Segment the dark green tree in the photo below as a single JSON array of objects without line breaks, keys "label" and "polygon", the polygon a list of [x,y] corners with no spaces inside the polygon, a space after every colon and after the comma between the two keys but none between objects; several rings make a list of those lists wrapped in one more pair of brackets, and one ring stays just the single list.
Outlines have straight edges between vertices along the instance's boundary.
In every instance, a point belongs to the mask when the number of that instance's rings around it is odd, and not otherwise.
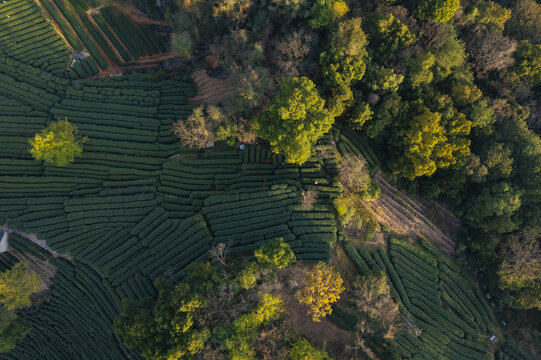
[{"label": "dark green tree", "polygon": [[315,84],[309,79],[305,77],[298,78],[283,78],[279,93],[272,99],[266,112],[257,118],[255,126],[258,135],[270,143],[274,152],[284,155],[288,163],[302,164],[310,157],[313,146],[318,138],[329,131],[335,119],[325,108],[325,101],[321,97],[316,89]]}]

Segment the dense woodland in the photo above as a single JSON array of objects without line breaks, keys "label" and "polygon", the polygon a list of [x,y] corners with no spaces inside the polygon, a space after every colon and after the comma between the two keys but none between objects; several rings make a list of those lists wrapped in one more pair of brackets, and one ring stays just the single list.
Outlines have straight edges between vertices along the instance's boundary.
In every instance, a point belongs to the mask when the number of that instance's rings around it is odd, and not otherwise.
[{"label": "dense woodland", "polygon": [[[541,356],[541,34],[541,4],[533,0],[380,0],[218,0],[136,1],[101,7],[99,1],[44,1],[48,21],[59,23],[59,38],[41,17],[35,20],[62,51],[41,62],[22,57],[22,43],[0,23],[0,82],[0,123],[11,129],[1,141],[0,172],[0,218],[13,233],[12,251],[0,261],[0,359],[29,359],[38,353],[46,359],[78,357],[124,359],[316,359],[525,359]],[[401,236],[380,222],[368,204],[382,197],[381,177],[412,198],[439,204],[460,219],[460,231],[452,235],[457,247],[449,251],[424,236]],[[191,103],[186,98],[195,95],[188,76],[203,68],[210,77],[233,84],[224,101]],[[41,13],[34,3],[21,1],[18,11],[9,1],[0,12],[21,17]],[[184,66],[159,72],[154,65],[169,59],[169,47]],[[124,8],[133,6],[154,20],[130,19]],[[64,69],[71,50],[90,54]],[[91,324],[88,344],[79,344],[85,333],[82,324]],[[35,234],[50,247],[31,243],[27,234]],[[27,35],[26,43],[53,42]],[[140,73],[110,77],[112,71]],[[148,23],[169,29],[163,34]]]}]

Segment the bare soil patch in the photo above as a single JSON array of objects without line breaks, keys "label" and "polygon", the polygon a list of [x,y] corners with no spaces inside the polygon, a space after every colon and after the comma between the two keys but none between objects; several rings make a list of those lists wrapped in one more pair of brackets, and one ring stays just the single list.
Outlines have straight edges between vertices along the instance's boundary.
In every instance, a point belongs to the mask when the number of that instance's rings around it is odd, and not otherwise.
[{"label": "bare soil patch", "polygon": [[235,88],[233,82],[229,79],[218,79],[212,78],[207,74],[206,70],[201,70],[194,72],[191,76],[192,80],[193,80],[197,90],[197,95],[189,100],[192,104],[215,104],[223,101],[231,97]]},{"label": "bare soil patch", "polygon": [[448,210],[441,205],[434,201],[416,199],[405,194],[397,189],[386,181],[379,171],[374,177],[374,179],[382,189],[381,197],[374,201],[364,201],[363,203],[376,219],[379,222],[389,228],[390,231],[400,235],[414,237],[419,236],[424,238],[429,241],[441,251],[450,256],[454,255],[455,242],[451,239],[459,232],[461,224],[459,220]]}]

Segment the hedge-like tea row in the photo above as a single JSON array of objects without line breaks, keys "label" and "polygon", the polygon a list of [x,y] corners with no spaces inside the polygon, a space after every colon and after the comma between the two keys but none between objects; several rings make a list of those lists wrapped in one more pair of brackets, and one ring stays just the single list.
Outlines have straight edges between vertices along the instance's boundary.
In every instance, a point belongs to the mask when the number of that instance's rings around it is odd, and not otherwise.
[{"label": "hedge-like tea row", "polygon": [[[402,239],[393,238],[389,243],[389,256],[381,248],[372,252],[361,249],[357,250],[348,242],[344,241],[344,249],[354,263],[360,262],[361,273],[365,273],[367,269],[377,270],[382,269],[386,270],[391,288],[391,293],[398,303],[402,314],[411,318],[422,331],[418,339],[402,333],[395,340],[403,359],[449,359],[456,360],[493,359],[490,348],[485,339],[494,332],[491,320],[491,311],[480,299],[471,286],[461,276],[460,269],[435,249],[426,243],[414,244]],[[506,358],[502,351],[500,357]]]},{"label": "hedge-like tea row", "polygon": [[6,55],[28,64],[58,75],[64,72],[69,59],[67,46],[58,35],[53,28],[42,16],[40,9],[34,1],[28,0],[12,0],[0,4],[0,50]]},{"label": "hedge-like tea row", "polygon": [[66,359],[81,358],[81,354],[85,354],[85,359],[132,358],[140,359],[138,355],[126,349],[113,332],[110,324],[120,309],[120,298],[104,282],[101,277],[87,266],[78,262],[73,265],[64,259],[49,259],[57,268],[50,294],[50,300],[41,304],[39,311],[25,315],[34,327],[25,338],[18,342],[16,349],[10,352],[7,358],[19,360],[36,358],[37,353],[41,359]]}]

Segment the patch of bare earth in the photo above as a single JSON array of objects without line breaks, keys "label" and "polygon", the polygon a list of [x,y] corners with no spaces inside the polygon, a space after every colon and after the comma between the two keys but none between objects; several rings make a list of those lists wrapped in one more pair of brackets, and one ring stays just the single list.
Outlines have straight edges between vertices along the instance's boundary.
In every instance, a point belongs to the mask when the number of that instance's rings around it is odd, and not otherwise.
[{"label": "patch of bare earth", "polygon": [[363,203],[376,219],[379,223],[388,227],[390,231],[400,235],[415,237],[420,236],[424,238],[430,242],[442,252],[450,256],[454,255],[455,242],[451,239],[459,232],[461,224],[459,220],[448,210],[436,202],[418,199],[408,196],[397,189],[387,182],[383,177],[379,171],[374,177],[374,179],[382,189],[381,197],[373,201],[364,201]]},{"label": "patch of bare earth", "polygon": [[233,82],[229,79],[216,79],[209,76],[206,70],[200,70],[195,72],[191,76],[192,80],[193,80],[197,90],[197,95],[189,100],[192,104],[215,104],[225,100],[232,96],[235,86]]}]

